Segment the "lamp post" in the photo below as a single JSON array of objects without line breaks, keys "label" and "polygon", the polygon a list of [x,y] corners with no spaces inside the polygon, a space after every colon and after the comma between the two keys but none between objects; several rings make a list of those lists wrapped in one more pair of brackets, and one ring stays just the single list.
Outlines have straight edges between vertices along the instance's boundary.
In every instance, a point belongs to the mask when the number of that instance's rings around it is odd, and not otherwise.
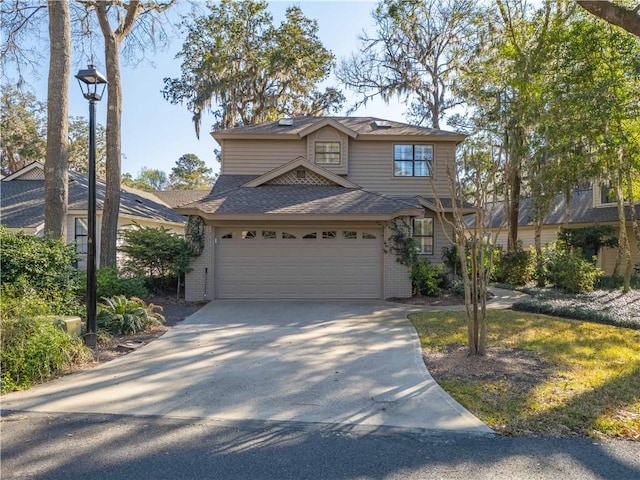
[{"label": "lamp post", "polygon": [[88,221],[87,244],[87,314],[85,344],[91,348],[96,348],[97,340],[96,333],[97,329],[96,316],[97,303],[96,272],[96,147],[95,139],[96,133],[95,119],[96,103],[101,100],[107,83],[106,77],[96,70],[95,65],[89,65],[87,69],[79,71],[75,76],[78,80],[83,95],[89,102],[89,153],[88,176]]}]

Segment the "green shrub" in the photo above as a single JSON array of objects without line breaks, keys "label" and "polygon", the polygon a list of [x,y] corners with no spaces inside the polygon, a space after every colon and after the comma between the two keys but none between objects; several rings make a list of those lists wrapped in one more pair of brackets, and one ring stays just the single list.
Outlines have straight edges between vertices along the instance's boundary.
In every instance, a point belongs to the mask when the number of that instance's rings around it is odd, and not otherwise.
[{"label": "green shrub", "polygon": [[1,278],[3,303],[7,303],[9,295],[15,296],[16,305],[22,301],[23,294],[27,296],[27,301],[33,303],[36,297],[48,304],[49,313],[56,314],[78,314],[79,305],[76,296],[79,284],[77,271],[74,267],[77,257],[74,247],[66,245],[60,240],[32,236],[22,233],[11,233],[4,227],[0,227],[0,274]]},{"label": "green shrub", "polygon": [[597,280],[603,276],[603,271],[596,267],[590,262],[586,260],[578,253],[570,253],[554,250],[548,252],[547,265],[547,277],[550,283],[556,287],[570,293],[583,293],[593,291]]},{"label": "green shrub", "polygon": [[439,296],[442,292],[442,288],[446,281],[446,280],[443,274],[443,268],[441,264],[437,265],[432,265],[426,260],[422,260],[412,265],[411,277],[413,292],[414,295]]},{"label": "green shrub", "polygon": [[69,335],[57,325],[49,321],[37,321],[29,319],[13,320],[3,319],[0,323],[0,361],[2,365],[2,384],[0,388],[3,393],[11,391],[29,388],[33,383],[43,381],[63,371],[72,364],[89,361],[93,358],[90,350],[82,344],[81,339]]},{"label": "green shrub", "polygon": [[[624,283],[624,276],[618,275],[614,277],[610,276],[600,277],[596,283],[596,289],[612,290],[616,290],[622,287]],[[630,284],[631,288],[636,290],[640,289],[640,274],[632,274]]]},{"label": "green shrub", "polygon": [[2,318],[9,320],[15,320],[23,318],[32,318],[38,316],[42,316],[55,314],[51,307],[50,303],[41,296],[38,293],[33,287],[22,287],[10,284],[3,284],[0,287],[0,312],[2,312]]},{"label": "green shrub", "polygon": [[531,250],[525,250],[520,247],[513,252],[501,253],[497,258],[494,271],[494,281],[517,286],[525,285],[532,280],[535,272],[536,265],[534,252]]},{"label": "green shrub", "polygon": [[151,277],[157,277],[178,276],[188,271],[191,260],[195,257],[195,253],[189,243],[181,236],[171,232],[165,228],[138,227],[132,229],[122,230],[121,235],[126,242],[118,249],[127,255],[124,262],[126,270],[140,276]]},{"label": "green shrub", "polygon": [[122,295],[119,295],[112,298],[103,298],[103,302],[98,305],[97,323],[98,327],[103,329],[114,335],[135,333],[143,331],[154,325],[159,325],[163,323],[164,318],[158,311],[162,311],[162,307],[151,304],[147,305],[143,300],[135,297],[129,299]]},{"label": "green shrub", "polygon": [[[139,276],[128,276],[119,274],[116,268],[99,268],[96,273],[97,298],[108,297],[113,297],[119,295],[123,295],[127,297],[145,297],[148,293],[144,278]],[[82,272],[83,281],[82,295],[86,296],[86,272]]]}]

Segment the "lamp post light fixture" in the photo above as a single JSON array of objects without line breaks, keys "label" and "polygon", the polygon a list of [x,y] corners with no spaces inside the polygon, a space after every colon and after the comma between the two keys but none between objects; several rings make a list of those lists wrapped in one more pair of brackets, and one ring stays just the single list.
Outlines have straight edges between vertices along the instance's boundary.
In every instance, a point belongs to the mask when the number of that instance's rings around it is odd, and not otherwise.
[{"label": "lamp post light fixture", "polygon": [[107,83],[106,77],[96,70],[95,65],[89,65],[88,69],[80,70],[75,76],[78,80],[83,95],[89,102],[89,152],[88,175],[88,221],[87,244],[87,313],[85,342],[88,347],[96,349],[97,341],[97,324],[96,320],[97,300],[96,269],[96,140],[96,123],[95,119],[96,103],[101,100]]}]

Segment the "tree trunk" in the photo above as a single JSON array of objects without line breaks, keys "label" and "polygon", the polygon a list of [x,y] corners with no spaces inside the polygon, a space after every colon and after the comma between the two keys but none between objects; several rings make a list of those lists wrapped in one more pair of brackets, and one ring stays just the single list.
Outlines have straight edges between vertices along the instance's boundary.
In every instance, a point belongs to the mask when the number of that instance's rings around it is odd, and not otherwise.
[{"label": "tree trunk", "polygon": [[114,34],[105,35],[105,59],[108,82],[108,96],[106,130],[106,172],[105,181],[106,185],[102,219],[100,260],[99,267],[117,267],[117,243],[121,180],[121,127],[122,105],[122,92],[119,59],[119,51],[120,43]]},{"label": "tree trunk", "polygon": [[619,225],[619,233],[618,237],[619,243],[619,249],[614,270],[614,275],[616,275],[621,265],[625,265],[623,292],[626,293],[630,290],[630,279],[632,270],[630,244],[627,234],[626,223],[626,219],[624,203],[623,187],[620,179],[616,177],[615,184],[615,189],[618,215]]},{"label": "tree trunk", "polygon": [[509,205],[507,251],[512,252],[516,250],[518,238],[518,229],[521,186],[521,181],[518,169],[513,165],[509,177],[509,197],[508,199]]},{"label": "tree trunk", "polygon": [[629,201],[630,207],[630,217],[636,243],[636,251],[640,254],[640,224],[637,217],[635,208],[636,202],[635,192],[633,190],[633,181],[631,171],[628,171],[626,176],[627,186],[627,197]]},{"label": "tree trunk", "polygon": [[68,201],[68,151],[68,89],[71,70],[71,41],[69,4],[65,1],[52,0],[48,2],[49,20],[50,59],[48,82],[47,121],[47,141],[45,165],[45,224],[44,229],[45,235],[66,240],[66,229]]}]

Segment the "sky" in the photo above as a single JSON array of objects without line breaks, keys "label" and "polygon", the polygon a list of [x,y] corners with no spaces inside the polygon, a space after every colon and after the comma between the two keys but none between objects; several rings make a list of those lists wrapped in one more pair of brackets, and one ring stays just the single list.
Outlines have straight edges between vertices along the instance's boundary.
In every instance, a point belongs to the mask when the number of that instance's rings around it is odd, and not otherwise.
[{"label": "sky", "polygon": [[[209,134],[214,119],[210,116],[203,117],[200,140],[196,137],[190,113],[184,105],[171,105],[161,94],[164,77],[181,77],[180,60],[175,58],[183,43],[182,38],[174,38],[168,48],[150,57],[151,62],[145,62],[133,67],[121,63],[123,88],[122,134],[122,173],[130,173],[135,177],[143,167],[162,170],[168,174],[182,155],[189,153],[195,154],[217,173],[220,168],[213,151],[219,146]],[[271,1],[269,8],[277,25],[283,20],[286,7],[297,3],[308,18],[317,20],[319,28],[318,35],[324,46],[333,52],[338,62],[359,48],[358,36],[364,31],[374,33],[374,24],[370,14],[376,3],[371,1]],[[375,101],[351,114],[358,116],[374,116],[391,120],[404,121],[405,106],[393,101],[388,106],[381,101]],[[88,102],[83,98],[76,79],[72,78],[70,82],[69,99],[69,115],[88,117]],[[32,87],[38,99],[45,102],[47,95],[46,71],[49,65],[43,65],[43,76]],[[98,123],[106,126],[106,95],[98,104],[96,118]],[[340,88],[347,97],[347,108],[355,101],[355,95],[339,86],[336,79],[332,83]],[[95,62],[99,71],[106,73],[103,59],[99,56]],[[87,67],[79,64],[78,58],[74,58],[72,71]]]}]

